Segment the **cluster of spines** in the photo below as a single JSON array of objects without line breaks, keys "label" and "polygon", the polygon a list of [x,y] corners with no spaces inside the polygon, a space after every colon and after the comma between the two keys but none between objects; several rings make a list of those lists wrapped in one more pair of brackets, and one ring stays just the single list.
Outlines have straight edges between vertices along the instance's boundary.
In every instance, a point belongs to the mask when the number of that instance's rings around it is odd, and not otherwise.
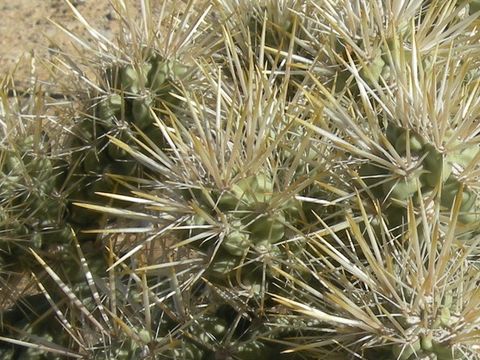
[{"label": "cluster of spines", "polygon": [[[314,231],[315,235],[303,234],[313,242],[323,237],[338,242],[349,240],[347,235],[332,229],[337,225],[334,221],[327,224],[324,220],[323,206],[312,209],[293,197],[317,199],[322,192],[315,186],[306,187],[307,192],[292,195],[292,199],[275,205],[276,195],[282,191],[265,165],[265,170],[253,175],[245,176],[231,185],[227,190],[210,189],[202,184],[202,189],[190,188],[187,195],[179,196],[189,204],[196,203],[198,211],[185,225],[188,231],[172,231],[178,242],[198,237],[189,248],[196,254],[201,253],[207,260],[207,267],[201,275],[210,290],[206,298],[221,304],[226,298],[214,298],[211,293],[227,289],[232,285],[231,296],[238,295],[237,280],[231,281],[239,269],[257,277],[252,283],[262,283],[247,300],[248,307],[257,302],[273,301],[262,293],[265,278],[279,280],[282,269],[277,265],[272,266],[264,278],[264,267],[258,272],[261,248],[273,250],[272,257],[282,262],[284,243],[289,243],[288,229],[295,232]],[[106,173],[131,175],[138,170],[136,163],[125,150],[109,140],[108,134],[117,137],[125,143],[133,145],[137,128],[155,143],[164,142],[150,109],[161,106],[155,101],[170,92],[162,88],[171,71],[177,76],[186,70],[174,62],[164,61],[153,55],[139,66],[111,67],[106,77],[114,91],[94,107],[93,114],[76,126],[75,132],[84,132],[79,143],[72,144],[80,150],[72,156],[79,166],[70,171],[81,183],[81,195],[71,195],[75,201],[99,202],[96,192],[115,192],[113,183],[108,183]],[[352,161],[361,178],[360,192],[373,194],[374,204],[382,203],[386,224],[379,220],[378,237],[385,236],[385,225],[391,230],[399,225],[405,225],[412,212],[419,211],[414,202],[426,194],[437,191],[440,207],[448,213],[462,193],[458,219],[461,223],[475,225],[477,205],[475,192],[464,182],[461,172],[476,159],[478,152],[477,145],[457,144],[450,148],[461,149],[445,151],[431,144],[423,132],[390,123],[383,129],[388,151],[394,151],[401,159],[414,163],[413,169],[395,165],[390,168],[377,164],[360,165]],[[177,326],[184,327],[180,332],[181,345],[167,354],[176,357],[203,359],[223,351],[239,359],[248,359],[255,353],[269,358],[266,342],[253,339],[246,330],[246,338],[229,337],[235,348],[228,352],[230,345],[212,343],[212,338],[228,337],[222,316],[211,315],[197,320],[189,328],[190,319],[183,319],[165,332],[172,333]],[[348,96],[365,101],[365,85],[371,87],[367,92],[370,96],[382,81],[395,81],[389,74],[392,64],[386,65],[390,59],[381,52],[376,52],[368,59],[358,57],[343,45],[336,55],[340,69],[346,64],[353,68],[336,73],[336,80],[341,82],[335,89],[337,95],[344,90]],[[386,356],[403,360],[412,359],[419,354],[445,359],[459,356],[449,343],[439,343],[428,334],[420,334],[412,344],[387,346]],[[294,17],[282,27],[276,25],[266,31],[265,45],[271,47],[291,42]],[[123,356],[146,356],[146,350],[139,350],[136,344],[154,342],[149,337],[151,333],[140,330],[139,340],[122,342],[119,349]],[[77,213],[73,205],[70,209],[71,221],[80,227],[88,224],[100,227],[93,212]],[[327,244],[319,250],[336,254],[344,251],[348,256],[359,247],[353,240],[352,248],[339,249]],[[329,184],[337,197],[352,198],[346,191],[351,184]],[[438,315],[438,324],[432,326],[451,331],[447,310]],[[364,209],[350,200],[344,202],[344,208],[352,207],[351,213],[357,217]],[[219,229],[214,236],[202,242],[201,229],[215,227]],[[252,19],[249,29],[272,25],[267,21]],[[309,287],[299,279],[294,279],[283,271],[283,276],[296,286]],[[325,226],[318,234],[319,226],[311,227],[305,224],[306,217]],[[312,264],[307,267],[314,279],[323,278]],[[342,129],[325,141],[333,141],[337,147],[342,143],[334,138]],[[207,337],[188,335],[206,329]],[[299,178],[306,175],[305,166],[298,168]],[[352,158],[349,153],[337,157],[347,162]],[[119,122],[125,120],[129,128],[124,133]],[[318,182],[334,179],[336,174],[329,174]],[[334,263],[346,260],[340,256],[334,257]],[[251,279],[243,278],[240,283],[248,283]],[[275,67],[277,59],[266,67]],[[288,47],[282,47],[281,51],[289,53]],[[299,298],[309,298],[300,291]],[[242,263],[253,264],[252,270]],[[324,267],[332,266],[326,259]],[[353,145],[354,156],[359,156]],[[335,274],[343,271],[330,269]],[[263,317],[258,321],[265,322],[267,318]],[[360,68],[357,74],[354,64]],[[148,135],[151,129],[156,135]],[[316,158],[311,163],[320,163]]]}]

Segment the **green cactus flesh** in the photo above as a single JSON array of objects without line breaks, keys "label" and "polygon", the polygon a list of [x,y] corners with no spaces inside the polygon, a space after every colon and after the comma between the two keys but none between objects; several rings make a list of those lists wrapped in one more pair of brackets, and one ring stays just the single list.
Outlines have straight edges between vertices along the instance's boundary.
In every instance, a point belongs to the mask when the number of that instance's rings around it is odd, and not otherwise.
[{"label": "green cactus flesh", "polygon": [[367,62],[363,68],[359,72],[362,78],[366,80],[367,84],[372,85],[379,82],[382,73],[385,65],[385,61],[384,61],[380,52],[376,52],[372,58],[372,59]]},{"label": "green cactus flesh", "polygon": [[396,359],[401,360],[412,360],[416,358],[421,349],[421,343],[419,338],[412,343],[399,345],[393,345],[392,348],[392,352]]},{"label": "green cactus flesh", "polygon": [[412,154],[419,154],[423,150],[424,142],[420,135],[410,132],[403,130],[396,140],[394,147],[400,155],[405,155],[407,151],[407,148],[409,148]]},{"label": "green cactus flesh", "polygon": [[252,240],[256,243],[266,240],[271,243],[276,243],[284,237],[285,231],[285,217],[282,212],[278,212],[274,215],[270,215],[262,217],[254,221],[248,228],[251,233]]},{"label": "green cactus flesh", "polygon": [[[453,177],[450,177],[445,183],[442,189],[441,200],[441,205],[447,208],[451,208],[456,197],[460,191],[461,183]],[[476,194],[472,191],[465,187],[464,186],[462,194],[462,199],[460,207],[460,212],[467,212],[471,210],[475,203],[476,199]]]},{"label": "green cactus flesh", "polygon": [[248,233],[236,229],[226,234],[222,242],[222,247],[230,254],[234,256],[242,256],[248,249],[251,243]]},{"label": "green cactus flesh", "polygon": [[393,179],[387,182],[383,185],[384,192],[391,198],[403,201],[407,199],[417,192],[417,186],[418,178],[413,175],[405,178]]}]

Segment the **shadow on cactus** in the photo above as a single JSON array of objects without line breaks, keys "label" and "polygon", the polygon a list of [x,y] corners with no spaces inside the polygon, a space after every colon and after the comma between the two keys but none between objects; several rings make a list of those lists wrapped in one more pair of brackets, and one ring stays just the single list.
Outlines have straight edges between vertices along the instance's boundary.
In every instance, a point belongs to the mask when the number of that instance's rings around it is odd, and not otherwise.
[{"label": "shadow on cactus", "polygon": [[[181,323],[185,314],[176,304],[178,293],[174,289],[177,280],[175,270],[175,264],[169,266],[164,258],[154,260],[161,261],[168,270],[166,274],[140,274],[144,253],[135,258],[132,263],[115,266],[114,261],[118,260],[113,249],[108,249],[103,259],[98,248],[82,246],[75,240],[77,255],[72,257],[73,264],[64,272],[56,271],[36,253],[32,254],[45,271],[47,278],[36,280],[41,293],[34,298],[28,298],[23,309],[16,309],[5,314],[9,317],[20,317],[23,321],[15,323],[15,327],[7,327],[8,331],[1,338],[4,342],[16,345],[9,350],[15,357],[36,359],[51,358],[130,359],[134,358],[151,359],[162,358],[169,359],[174,357],[187,358],[188,349],[180,339]],[[111,244],[115,244],[115,239],[111,238]],[[139,265],[135,265],[135,261],[140,261]],[[1,349],[9,349],[6,345]]]},{"label": "shadow on cactus", "polygon": [[54,138],[62,134],[55,127],[51,117],[38,112],[39,104],[46,106],[48,99],[40,95],[32,96],[29,92],[6,98],[11,84],[6,84],[1,93],[5,106],[0,114],[3,125],[0,131],[2,140],[0,145],[0,266],[3,272],[19,273],[32,270],[32,264],[28,249],[32,248],[45,253],[56,252],[69,242],[69,231],[64,219],[66,200],[60,186],[63,182],[66,155],[62,153],[58,142]]}]

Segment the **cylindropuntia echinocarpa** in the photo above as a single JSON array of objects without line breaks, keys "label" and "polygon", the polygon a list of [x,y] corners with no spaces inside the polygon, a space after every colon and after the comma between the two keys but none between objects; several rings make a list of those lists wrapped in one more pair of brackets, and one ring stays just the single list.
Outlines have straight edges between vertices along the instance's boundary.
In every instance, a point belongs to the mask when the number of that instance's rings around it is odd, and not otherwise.
[{"label": "cylindropuntia echinocarpa", "polygon": [[[64,272],[50,266],[49,260],[34,248],[32,253],[47,276],[38,283],[52,310],[69,333],[69,337],[43,337],[61,346],[64,354],[97,358],[250,359],[254,357],[296,359],[478,359],[477,239],[478,235],[478,86],[476,78],[476,2],[434,1],[384,3],[342,0],[335,2],[278,2],[221,1],[200,5],[189,2],[172,36],[152,27],[152,13],[147,1],[141,1],[143,12],[140,27],[125,20],[130,33],[115,45],[91,30],[101,51],[88,48],[96,64],[81,58],[71,72],[78,76],[78,69],[97,70],[98,77],[72,97],[84,104],[66,144],[70,155],[66,177],[68,202],[66,216],[76,253],[75,267]],[[87,258],[87,248],[96,245],[100,256]],[[198,6],[202,9],[192,19],[186,14]],[[117,1],[118,12],[125,11],[124,1]],[[54,345],[40,350],[57,351]]]}]

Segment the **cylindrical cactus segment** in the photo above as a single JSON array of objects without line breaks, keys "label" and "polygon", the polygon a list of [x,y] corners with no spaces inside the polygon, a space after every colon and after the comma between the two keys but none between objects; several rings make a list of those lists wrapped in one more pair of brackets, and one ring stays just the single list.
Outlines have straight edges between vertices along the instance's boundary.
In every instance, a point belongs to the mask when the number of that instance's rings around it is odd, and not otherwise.
[{"label": "cylindrical cactus segment", "polygon": [[461,150],[460,150],[458,154],[454,154],[451,159],[452,163],[460,165],[463,169],[470,165],[474,160],[480,152],[480,149],[478,144],[470,145],[469,143],[469,145]]},{"label": "cylindrical cactus segment", "polygon": [[160,90],[168,78],[169,74],[168,64],[163,61],[156,61],[153,65],[148,74],[149,87],[155,91]]},{"label": "cylindrical cactus segment", "polygon": [[150,63],[146,62],[141,66],[137,68],[132,66],[123,67],[120,71],[121,90],[133,94],[137,94],[144,88],[147,83],[147,75],[151,67]]},{"label": "cylindrical cactus segment", "polygon": [[95,116],[96,118],[109,124],[111,123],[111,121],[121,117],[123,103],[123,99],[121,95],[117,94],[111,94],[105,99],[103,99],[97,104]]},{"label": "cylindrical cactus segment", "polygon": [[188,67],[184,66],[179,62],[175,60],[169,60],[163,59],[160,57],[156,56],[151,58],[151,62],[152,66],[148,73],[148,85],[151,91],[159,93],[164,91],[165,87],[168,80],[172,80],[174,81],[181,78],[186,75],[188,71]]},{"label": "cylindrical cactus segment", "polygon": [[469,14],[472,14],[477,12],[480,11],[480,0],[471,0],[469,3]]},{"label": "cylindrical cactus segment", "polygon": [[453,347],[452,345],[447,342],[439,342],[435,340],[432,343],[432,352],[437,356],[437,360],[451,360],[464,359],[463,355],[460,351],[456,351]]}]

